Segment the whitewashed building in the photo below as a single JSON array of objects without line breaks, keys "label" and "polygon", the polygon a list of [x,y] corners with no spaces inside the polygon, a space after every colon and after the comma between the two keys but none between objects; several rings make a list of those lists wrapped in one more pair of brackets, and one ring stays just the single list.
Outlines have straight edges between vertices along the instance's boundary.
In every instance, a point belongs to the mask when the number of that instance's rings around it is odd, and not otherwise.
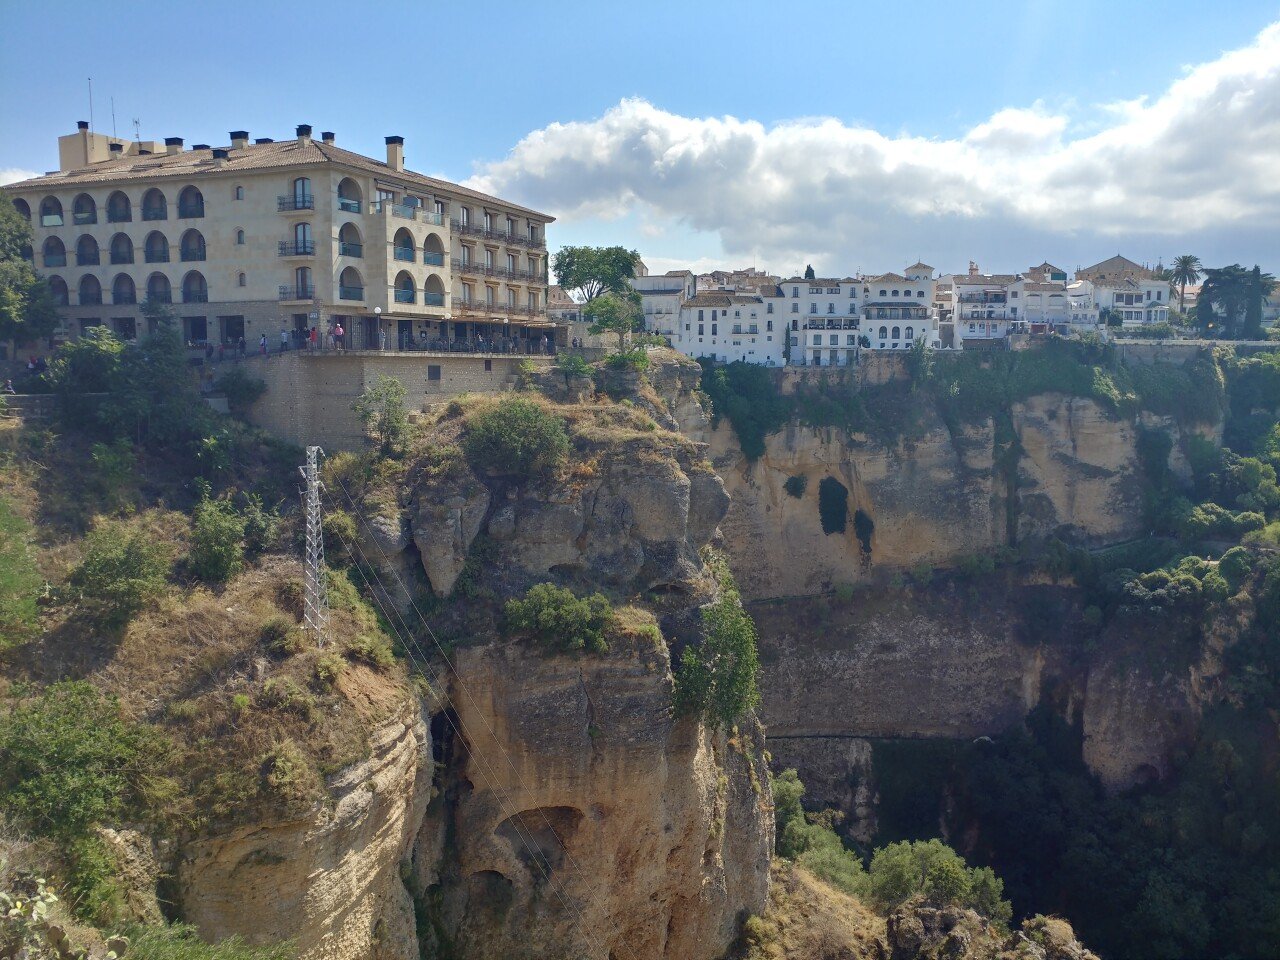
[{"label": "whitewashed building", "polygon": [[694,358],[708,357],[722,363],[739,361],[767,366],[783,366],[787,323],[781,309],[782,299],[776,288],[765,295],[745,295],[716,292],[699,293],[681,304],[674,328],[667,335],[674,349]]},{"label": "whitewashed building", "polygon": [[1167,280],[1157,279],[1151,270],[1124,257],[1117,255],[1097,264],[1076,270],[1075,279],[1089,284],[1094,302],[1100,313],[1119,317],[1124,328],[1169,322],[1170,288]]}]

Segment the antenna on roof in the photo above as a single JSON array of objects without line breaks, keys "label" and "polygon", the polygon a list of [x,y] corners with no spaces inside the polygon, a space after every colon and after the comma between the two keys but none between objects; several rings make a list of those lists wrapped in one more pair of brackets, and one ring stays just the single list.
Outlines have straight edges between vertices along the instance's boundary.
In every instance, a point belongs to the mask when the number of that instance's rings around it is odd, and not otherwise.
[{"label": "antenna on roof", "polygon": [[92,84],[92,79],[90,76],[88,79],[89,105],[90,123],[90,130],[93,126],[93,107]]},{"label": "antenna on roof", "polygon": [[117,138],[116,120],[114,108],[114,97],[110,98],[112,122],[112,135],[113,139]]},{"label": "antenna on roof", "polygon": [[133,118],[132,121],[135,131],[135,141],[141,143],[140,130],[140,118]]}]

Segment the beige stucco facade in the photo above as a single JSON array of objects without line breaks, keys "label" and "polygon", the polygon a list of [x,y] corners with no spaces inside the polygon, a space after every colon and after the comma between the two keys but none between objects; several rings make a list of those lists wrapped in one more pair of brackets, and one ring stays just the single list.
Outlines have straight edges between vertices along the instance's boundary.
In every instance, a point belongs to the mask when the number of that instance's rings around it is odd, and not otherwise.
[{"label": "beige stucco facade", "polygon": [[183,147],[181,140],[133,144],[82,131],[59,140],[60,161],[68,168],[3,188],[32,224],[35,268],[50,281],[61,306],[66,336],[78,335],[87,324],[106,323],[126,337],[144,332],[139,306],[149,294],[171,300],[191,343],[233,343],[243,334],[251,349],[263,333],[275,349],[282,329],[316,326],[324,333],[337,319],[343,323],[352,346],[397,346],[409,335],[418,343],[469,338],[541,338],[550,332],[546,315],[546,227],[553,217],[404,169],[402,139],[389,136],[386,162],[338,149],[331,133],[314,140],[309,127],[300,126],[295,140],[250,142],[247,132],[233,131],[229,148]]}]

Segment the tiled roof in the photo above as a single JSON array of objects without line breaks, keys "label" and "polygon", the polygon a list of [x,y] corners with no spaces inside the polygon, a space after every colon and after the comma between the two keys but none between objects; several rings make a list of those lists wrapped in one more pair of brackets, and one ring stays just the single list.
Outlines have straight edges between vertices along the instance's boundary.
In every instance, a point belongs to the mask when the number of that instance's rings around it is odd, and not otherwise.
[{"label": "tiled roof", "polygon": [[209,174],[337,163],[388,180],[497,205],[552,222],[552,216],[450,182],[430,177],[408,170],[396,171],[383,162],[314,139],[304,142],[296,139],[262,144],[251,144],[238,149],[222,148],[228,150],[227,160],[218,163],[212,159],[212,149],[125,156],[69,171],[60,171],[8,185],[3,189],[15,192],[37,189],[173,178],[188,179]]},{"label": "tiled roof", "polygon": [[867,278],[866,282],[870,283],[875,281],[888,282],[907,282],[906,278],[893,272],[889,272],[884,274]]},{"label": "tiled roof", "polygon": [[1030,268],[1029,272],[1040,272],[1065,273],[1066,271],[1045,261],[1041,264]]},{"label": "tiled roof", "polygon": [[918,262],[906,268],[906,270],[909,271],[925,270],[931,272],[934,268],[922,262]]},{"label": "tiled roof", "polygon": [[1112,257],[1091,266],[1077,270],[1077,276],[1092,280],[1094,276],[1111,278],[1131,275],[1149,279],[1152,272],[1132,261],[1118,254]]},{"label": "tiled roof", "polygon": [[683,303],[682,306],[689,307],[725,307],[744,304],[758,304],[762,302],[761,298],[757,296],[747,296],[718,292],[699,293],[699,294]]},{"label": "tiled roof", "polygon": [[1051,282],[1027,281],[1023,283],[1023,290],[1034,292],[1041,291],[1050,291],[1065,292],[1065,285],[1060,282]]},{"label": "tiled roof", "polygon": [[954,284],[983,285],[1007,285],[1018,281],[1018,276],[1010,274],[978,275],[973,276],[957,274],[954,278]]}]

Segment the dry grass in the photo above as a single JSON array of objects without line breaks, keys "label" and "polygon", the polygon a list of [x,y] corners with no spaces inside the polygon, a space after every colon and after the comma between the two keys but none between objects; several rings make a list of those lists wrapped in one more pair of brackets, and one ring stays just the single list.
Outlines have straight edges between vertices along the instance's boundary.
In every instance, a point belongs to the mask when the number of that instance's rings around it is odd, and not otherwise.
[{"label": "dry grass", "polygon": [[740,960],[863,960],[882,957],[881,946],[885,932],[885,921],[857,900],[827,885],[802,868],[783,861],[774,861],[769,903],[765,916],[748,920],[743,948],[736,956]]}]

